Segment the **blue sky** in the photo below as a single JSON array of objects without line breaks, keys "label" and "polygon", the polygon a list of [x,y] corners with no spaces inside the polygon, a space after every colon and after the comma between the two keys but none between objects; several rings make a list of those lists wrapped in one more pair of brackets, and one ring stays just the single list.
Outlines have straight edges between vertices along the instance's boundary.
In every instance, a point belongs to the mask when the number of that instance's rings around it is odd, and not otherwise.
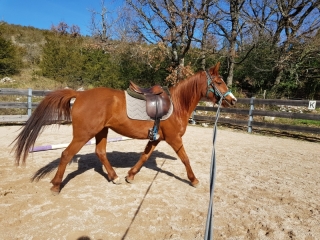
[{"label": "blue sky", "polygon": [[[90,35],[90,30],[89,30],[91,14],[89,10],[93,9],[99,12],[101,9],[101,0],[0,0],[0,21],[4,21],[10,24],[16,24],[24,26],[31,26],[42,29],[50,29],[52,25],[56,25],[62,21],[70,25],[78,25],[81,30],[81,34],[86,35],[86,34]],[[105,6],[109,11],[114,12],[122,6],[125,0],[105,0]]]}]

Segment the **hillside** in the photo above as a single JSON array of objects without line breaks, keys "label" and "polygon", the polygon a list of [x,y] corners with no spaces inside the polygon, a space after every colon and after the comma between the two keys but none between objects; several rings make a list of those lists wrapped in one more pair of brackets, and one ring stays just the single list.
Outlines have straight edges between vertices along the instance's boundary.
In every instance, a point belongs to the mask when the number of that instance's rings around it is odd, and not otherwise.
[{"label": "hillside", "polygon": [[0,80],[5,77],[9,77],[16,81],[7,81],[4,83],[0,83],[0,87],[6,87],[42,89],[67,87],[76,88],[80,87],[89,88],[101,86],[105,86],[120,89],[127,88],[129,80],[134,80],[141,85],[149,86],[156,83],[163,85],[168,74],[169,63],[157,45],[153,46],[137,42],[116,41],[111,39],[104,41],[97,37],[93,37],[83,36],[72,33],[70,29],[62,31],[57,28],[50,30],[43,30],[32,27],[27,27],[0,22],[0,40],[3,38],[7,45],[13,45],[17,53],[14,57],[18,59],[21,63],[14,74],[5,74],[1,73],[1,51],[0,54]]},{"label": "hillside", "polygon": [[4,76],[0,79],[4,79],[0,83],[0,88],[26,88],[41,89],[53,88],[61,87],[54,80],[44,77],[38,74],[39,69],[38,65],[40,61],[42,52],[42,48],[45,43],[45,36],[51,33],[49,30],[43,30],[32,27],[27,27],[19,25],[9,24],[5,22],[0,22],[0,36],[5,39],[11,41],[14,45],[18,47],[22,56],[22,61],[23,65],[19,73],[11,76]]}]

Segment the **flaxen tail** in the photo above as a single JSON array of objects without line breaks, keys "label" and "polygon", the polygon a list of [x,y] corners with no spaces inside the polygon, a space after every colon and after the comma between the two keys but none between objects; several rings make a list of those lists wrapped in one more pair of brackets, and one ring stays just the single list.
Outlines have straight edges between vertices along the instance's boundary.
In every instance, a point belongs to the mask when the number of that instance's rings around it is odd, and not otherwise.
[{"label": "flaxen tail", "polygon": [[38,136],[44,129],[45,125],[55,124],[59,124],[62,120],[71,121],[71,108],[70,100],[76,97],[78,93],[76,91],[69,89],[65,89],[63,90],[59,90],[49,93],[41,102],[30,117],[21,131],[15,140],[13,141],[14,145],[13,150],[15,154],[15,159],[18,166],[21,158],[24,163],[29,153],[30,148],[33,147],[36,140]]}]

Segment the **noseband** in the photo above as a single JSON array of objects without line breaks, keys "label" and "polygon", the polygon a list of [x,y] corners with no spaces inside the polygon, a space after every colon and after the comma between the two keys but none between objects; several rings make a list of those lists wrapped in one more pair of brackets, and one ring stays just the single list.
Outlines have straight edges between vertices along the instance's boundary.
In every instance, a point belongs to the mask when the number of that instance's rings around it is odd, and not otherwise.
[{"label": "noseband", "polygon": [[211,92],[215,94],[218,98],[223,99],[230,94],[231,94],[231,91],[227,91],[226,93],[222,94],[218,88],[216,87],[212,78],[208,72],[206,71],[205,71],[207,78],[207,91],[206,96],[208,99],[208,94]]}]

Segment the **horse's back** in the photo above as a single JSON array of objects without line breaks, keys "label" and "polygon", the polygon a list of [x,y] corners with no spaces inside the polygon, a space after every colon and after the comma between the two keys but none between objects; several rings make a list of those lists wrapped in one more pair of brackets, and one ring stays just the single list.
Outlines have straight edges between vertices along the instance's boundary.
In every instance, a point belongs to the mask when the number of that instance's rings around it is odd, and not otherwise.
[{"label": "horse's back", "polygon": [[86,121],[91,124],[104,124],[108,119],[112,117],[112,113],[121,115],[121,111],[125,108],[125,96],[124,91],[108,88],[99,87],[101,88],[96,88],[87,90],[82,92],[79,92],[77,96],[73,105],[72,112],[72,116],[73,122]]},{"label": "horse's back", "polygon": [[75,106],[80,104],[85,106],[90,105],[91,107],[95,107],[98,105],[104,104],[108,103],[108,104],[113,102],[119,100],[121,101],[124,97],[124,93],[123,91],[110,88],[102,87],[98,87],[100,88],[95,88],[80,92],[79,92],[75,101]]}]

